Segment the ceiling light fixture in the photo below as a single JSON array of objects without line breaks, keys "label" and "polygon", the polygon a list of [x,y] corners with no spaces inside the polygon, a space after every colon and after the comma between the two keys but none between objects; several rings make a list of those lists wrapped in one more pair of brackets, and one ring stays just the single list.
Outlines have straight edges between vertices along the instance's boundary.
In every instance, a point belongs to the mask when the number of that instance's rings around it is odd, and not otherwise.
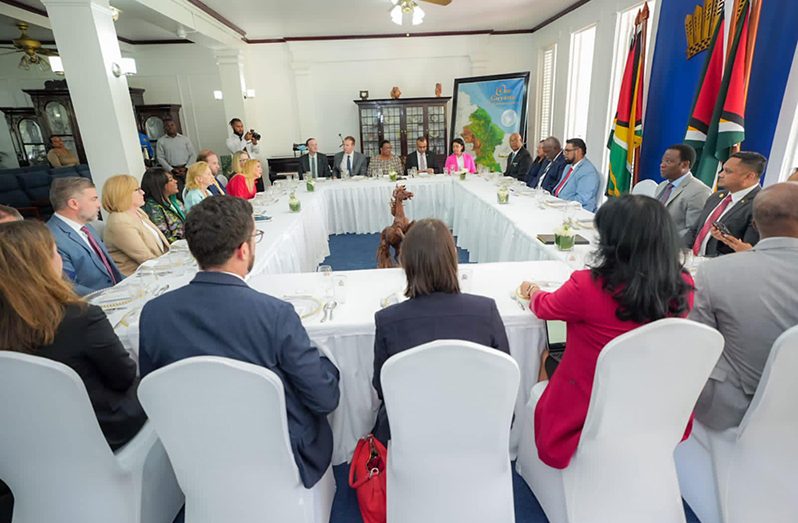
[{"label": "ceiling light fixture", "polygon": [[390,12],[391,21],[397,25],[403,25],[406,17],[410,18],[411,25],[418,25],[422,23],[425,15],[424,11],[420,8],[414,0],[391,0],[394,6]]},{"label": "ceiling light fixture", "polygon": [[128,76],[137,74],[137,68],[136,63],[134,58],[124,58],[120,58],[119,63],[113,62],[111,70],[113,75],[118,78],[123,75]]},{"label": "ceiling light fixture", "polygon": [[51,70],[56,74],[60,75],[64,75],[65,71],[63,67],[62,60],[59,56],[52,56],[48,57]]}]

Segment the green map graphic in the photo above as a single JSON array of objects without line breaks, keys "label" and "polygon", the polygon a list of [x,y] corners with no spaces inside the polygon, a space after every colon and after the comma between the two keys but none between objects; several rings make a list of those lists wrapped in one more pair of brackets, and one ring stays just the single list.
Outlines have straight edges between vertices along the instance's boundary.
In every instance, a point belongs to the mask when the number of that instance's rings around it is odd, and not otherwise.
[{"label": "green map graphic", "polygon": [[495,172],[502,170],[494,155],[496,147],[501,144],[505,134],[503,130],[493,122],[491,117],[487,111],[483,108],[479,108],[469,116],[469,125],[465,126],[463,130],[463,137],[465,141],[471,143],[475,154],[476,154],[475,163],[479,166],[484,166]]}]

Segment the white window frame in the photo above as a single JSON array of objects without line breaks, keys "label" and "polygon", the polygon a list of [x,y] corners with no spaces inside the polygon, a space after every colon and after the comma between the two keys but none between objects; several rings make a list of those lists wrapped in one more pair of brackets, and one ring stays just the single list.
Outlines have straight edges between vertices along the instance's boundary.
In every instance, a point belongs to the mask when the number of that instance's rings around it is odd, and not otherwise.
[{"label": "white window frame", "polygon": [[[557,44],[552,43],[540,49],[538,63],[538,95],[536,99],[537,114],[535,135],[538,141],[551,135],[553,126],[554,104],[554,97],[556,82]],[[551,72],[549,80],[548,93],[548,108],[545,108],[544,93],[544,76],[546,65],[547,56],[550,53],[551,60]],[[544,124],[544,116],[548,118],[548,128]]]},{"label": "white window frame", "polygon": [[[597,23],[589,25],[571,33],[568,78],[568,89],[566,101],[565,124],[565,139],[576,138],[586,139],[587,132],[592,72],[595,56],[595,47],[597,32]],[[588,44],[590,48],[589,57],[583,51]],[[592,32],[592,42],[586,39]]]}]

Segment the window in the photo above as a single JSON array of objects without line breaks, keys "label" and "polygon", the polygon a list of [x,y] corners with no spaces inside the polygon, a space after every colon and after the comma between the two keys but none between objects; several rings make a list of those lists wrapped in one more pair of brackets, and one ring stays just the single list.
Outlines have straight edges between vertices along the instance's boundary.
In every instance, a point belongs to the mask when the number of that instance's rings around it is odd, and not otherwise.
[{"label": "window", "polygon": [[556,44],[553,44],[548,47],[543,49],[540,55],[539,65],[538,100],[538,136],[540,140],[552,135],[553,98],[555,85],[555,76]]},{"label": "window", "polygon": [[572,33],[571,37],[566,114],[565,138],[585,138],[587,131],[588,114],[595,39],[597,26],[593,25],[579,31]]},{"label": "window", "polygon": [[[610,129],[616,112],[624,68],[628,53],[636,15],[646,2],[650,12],[647,29],[646,52],[648,56],[652,56],[651,39],[655,4],[653,0],[642,2],[620,13],[618,19],[613,57],[612,80],[609,101],[610,105],[606,130]],[[647,57],[646,64],[646,74],[650,71],[651,64]]]}]

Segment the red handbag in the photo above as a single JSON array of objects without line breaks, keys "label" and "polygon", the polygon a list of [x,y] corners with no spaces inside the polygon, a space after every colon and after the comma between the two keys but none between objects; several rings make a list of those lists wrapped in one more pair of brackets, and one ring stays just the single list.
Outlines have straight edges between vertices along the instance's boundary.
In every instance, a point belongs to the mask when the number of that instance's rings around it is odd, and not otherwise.
[{"label": "red handbag", "polygon": [[364,523],[386,523],[386,483],[387,449],[373,435],[369,435],[359,440],[353,455],[349,473],[349,486],[355,489],[362,518]]}]

